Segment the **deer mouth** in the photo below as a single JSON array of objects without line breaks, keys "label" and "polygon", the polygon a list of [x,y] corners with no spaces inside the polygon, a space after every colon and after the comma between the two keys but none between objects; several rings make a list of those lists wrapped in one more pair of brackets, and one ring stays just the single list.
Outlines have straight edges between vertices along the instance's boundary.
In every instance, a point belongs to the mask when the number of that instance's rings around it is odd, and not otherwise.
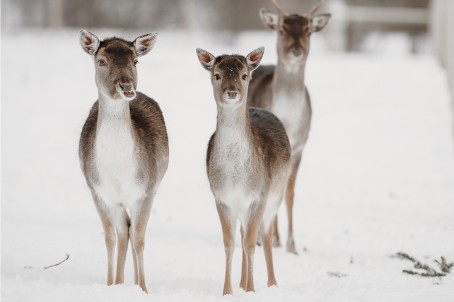
[{"label": "deer mouth", "polygon": [[128,83],[122,83],[120,82],[117,86],[117,90],[120,96],[124,99],[130,101],[134,99],[136,95],[135,89],[134,88],[132,84]]},{"label": "deer mouth", "polygon": [[136,94],[134,90],[129,90],[125,91],[120,91],[119,93],[122,99],[126,100],[127,101],[132,101],[136,96]]},{"label": "deer mouth", "polygon": [[124,91],[123,93],[126,98],[131,98],[135,97],[135,93],[132,91]]}]

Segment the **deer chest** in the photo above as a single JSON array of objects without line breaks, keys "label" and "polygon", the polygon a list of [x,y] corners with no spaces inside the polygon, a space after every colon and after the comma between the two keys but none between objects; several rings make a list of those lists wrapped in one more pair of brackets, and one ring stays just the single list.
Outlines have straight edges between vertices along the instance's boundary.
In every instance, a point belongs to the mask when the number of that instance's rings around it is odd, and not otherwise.
[{"label": "deer chest", "polygon": [[99,197],[107,204],[129,206],[145,196],[146,186],[143,182],[139,180],[139,157],[136,148],[131,129],[126,126],[116,122],[108,122],[99,126],[96,137],[95,144],[94,162],[99,178],[99,183],[94,188]]},{"label": "deer chest", "polygon": [[272,104],[269,110],[279,118],[285,128],[292,148],[292,152],[299,152],[303,147],[307,140],[311,122],[311,109],[310,104],[305,95],[295,94],[297,95],[286,94],[278,94],[274,96]]}]

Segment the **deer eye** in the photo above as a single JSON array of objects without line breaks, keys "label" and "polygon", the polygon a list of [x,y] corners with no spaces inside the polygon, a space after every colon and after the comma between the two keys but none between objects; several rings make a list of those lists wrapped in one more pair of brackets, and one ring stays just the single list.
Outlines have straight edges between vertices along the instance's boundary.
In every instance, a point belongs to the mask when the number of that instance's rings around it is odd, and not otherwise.
[{"label": "deer eye", "polygon": [[247,74],[245,74],[242,76],[242,80],[246,81],[248,77]]},{"label": "deer eye", "polygon": [[218,74],[215,74],[214,76],[216,80],[220,80],[221,78],[222,77]]},{"label": "deer eye", "polygon": [[138,63],[138,61],[136,58],[133,63],[135,67]]},{"label": "deer eye", "polygon": [[106,65],[106,61],[103,59],[99,59],[98,61],[98,65],[101,66],[105,66]]}]

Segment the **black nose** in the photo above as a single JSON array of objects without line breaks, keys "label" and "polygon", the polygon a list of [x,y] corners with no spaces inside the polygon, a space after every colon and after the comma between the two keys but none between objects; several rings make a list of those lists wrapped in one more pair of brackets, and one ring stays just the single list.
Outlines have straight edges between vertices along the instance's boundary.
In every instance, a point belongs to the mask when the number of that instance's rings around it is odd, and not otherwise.
[{"label": "black nose", "polygon": [[119,85],[122,91],[131,91],[132,89],[132,84],[126,83],[119,83]]},{"label": "black nose", "polygon": [[235,91],[227,91],[227,95],[229,99],[230,98],[233,99],[237,97],[238,93]]}]

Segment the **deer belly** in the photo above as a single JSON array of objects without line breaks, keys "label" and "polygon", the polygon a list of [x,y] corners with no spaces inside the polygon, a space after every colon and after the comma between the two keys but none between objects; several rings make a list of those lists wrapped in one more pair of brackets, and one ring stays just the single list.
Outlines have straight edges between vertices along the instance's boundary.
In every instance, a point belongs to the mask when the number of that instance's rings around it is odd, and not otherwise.
[{"label": "deer belly", "polygon": [[245,219],[249,209],[252,204],[259,201],[259,196],[258,192],[254,192],[251,188],[247,188],[241,184],[231,185],[227,182],[227,185],[222,188],[217,192],[215,192],[216,199],[223,204],[228,207],[234,216],[238,218],[242,221]]},{"label": "deer belly", "polygon": [[94,187],[97,194],[107,205],[114,206],[125,206],[129,207],[134,205],[139,200],[144,198],[146,193],[146,186],[138,181],[134,172],[123,169],[114,169],[99,169],[99,183]]}]

